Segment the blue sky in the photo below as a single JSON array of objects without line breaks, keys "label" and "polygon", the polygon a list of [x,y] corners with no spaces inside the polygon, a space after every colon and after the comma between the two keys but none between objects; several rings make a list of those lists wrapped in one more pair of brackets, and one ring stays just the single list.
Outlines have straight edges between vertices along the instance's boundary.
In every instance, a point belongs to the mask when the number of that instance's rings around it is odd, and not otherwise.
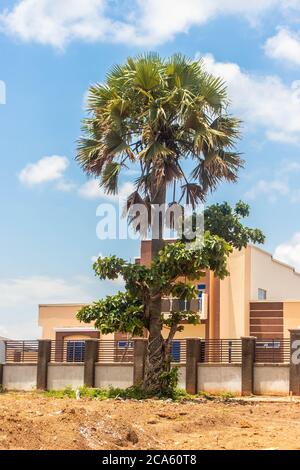
[{"label": "blue sky", "polygon": [[[227,81],[232,102],[231,111],[244,120],[243,135],[238,147],[247,162],[236,185],[222,184],[207,202],[247,200],[251,205],[252,213],[249,223],[263,229],[267,236],[266,249],[300,270],[300,226],[299,215],[300,191],[300,0],[264,0],[248,2],[237,0],[133,0],[129,1],[107,0],[0,0],[0,39],[1,55],[0,78],[0,102],[4,101],[3,84],[6,88],[6,104],[0,104],[1,139],[0,144],[2,178],[0,188],[1,220],[0,243],[0,335],[20,338],[37,337],[37,303],[88,301],[119,289],[118,283],[102,283],[94,279],[91,267],[93,255],[114,253],[126,257],[138,256],[138,243],[133,241],[99,241],[96,236],[96,208],[105,198],[87,179],[75,163],[76,141],[80,134],[80,122],[84,114],[84,96],[90,84],[104,80],[107,70],[114,64],[143,51],[156,50],[164,57],[179,51],[191,57],[203,57],[208,70],[223,77]],[[128,185],[131,176],[125,174],[120,184]]]}]

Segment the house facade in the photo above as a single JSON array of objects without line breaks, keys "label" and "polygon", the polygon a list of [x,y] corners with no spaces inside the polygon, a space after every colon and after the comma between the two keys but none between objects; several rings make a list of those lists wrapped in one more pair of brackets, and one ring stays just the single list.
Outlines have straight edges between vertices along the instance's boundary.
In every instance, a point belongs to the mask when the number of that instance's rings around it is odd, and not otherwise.
[{"label": "house facade", "polygon": [[[231,275],[223,280],[216,278],[212,272],[207,272],[203,278],[198,280],[196,284],[199,291],[199,298],[193,301],[192,309],[199,312],[200,324],[196,326],[185,324],[184,330],[176,335],[176,339],[191,337],[200,337],[205,339],[234,338],[252,335],[262,340],[288,338],[290,328],[300,328],[300,275],[291,267],[275,260],[272,255],[257,247],[250,245],[241,251],[235,250],[228,259],[228,269]],[[61,304],[57,305],[39,305],[39,324],[43,339],[74,341],[74,344],[89,338],[100,338],[100,333],[91,325],[85,325],[76,320],[76,314],[83,304]],[[135,262],[147,265],[151,262],[151,241],[143,241],[141,245],[141,256]],[[162,311],[167,315],[172,309],[183,308],[176,299],[162,299]],[[122,342],[125,338],[123,334],[107,335],[104,338]]]}]

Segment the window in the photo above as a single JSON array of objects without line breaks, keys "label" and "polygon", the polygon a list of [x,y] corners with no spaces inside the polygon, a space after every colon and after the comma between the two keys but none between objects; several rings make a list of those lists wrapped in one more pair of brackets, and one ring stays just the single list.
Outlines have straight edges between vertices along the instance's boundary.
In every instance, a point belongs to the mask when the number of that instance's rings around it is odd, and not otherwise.
[{"label": "window", "polygon": [[172,342],[172,360],[175,362],[180,362],[180,358],[181,346],[180,341],[176,341],[176,340]]},{"label": "window", "polygon": [[84,362],[85,348],[85,341],[68,341],[67,344],[67,362]]},{"label": "window", "polygon": [[267,298],[267,291],[264,289],[259,288],[258,291],[258,300],[266,300]]}]

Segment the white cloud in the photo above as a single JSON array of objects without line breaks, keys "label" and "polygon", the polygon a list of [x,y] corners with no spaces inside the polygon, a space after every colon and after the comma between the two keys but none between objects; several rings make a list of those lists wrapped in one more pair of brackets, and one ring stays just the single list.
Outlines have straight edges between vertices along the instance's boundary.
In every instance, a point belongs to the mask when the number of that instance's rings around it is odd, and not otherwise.
[{"label": "white cloud", "polygon": [[223,78],[228,83],[229,94],[232,103],[231,110],[243,119],[245,123],[255,128],[259,127],[263,129],[270,140],[289,142],[300,144],[300,82],[296,81],[289,86],[283,83],[279,77],[275,76],[261,76],[244,71],[235,63],[229,63],[217,62],[211,54],[204,56],[205,68],[212,73]]},{"label": "white cloud", "polygon": [[56,184],[55,188],[59,191],[64,192],[69,192],[75,189],[76,188],[76,184],[71,181],[65,180],[66,179],[62,179]]},{"label": "white cloud", "polygon": [[300,36],[292,32],[285,28],[280,28],[275,36],[268,39],[264,47],[266,53],[269,57],[277,59],[286,61],[292,64],[300,65]]},{"label": "white cloud", "polygon": [[31,305],[36,307],[40,303],[81,302],[85,302],[91,300],[81,279],[80,284],[77,280],[69,281],[58,278],[52,278],[45,276],[31,277],[25,278],[4,279],[0,280],[0,308],[2,309],[20,306],[21,307]]},{"label": "white cloud", "polygon": [[75,276],[70,279],[66,279],[58,277],[40,276],[30,276],[7,279],[0,277],[0,335],[6,336],[12,338],[27,339],[39,337],[40,333],[38,326],[38,304],[61,304],[70,303],[81,304],[88,303],[105,296],[116,292],[122,284],[121,278],[114,282],[106,281],[102,281],[84,276]]},{"label": "white cloud", "polygon": [[246,199],[254,200],[263,195],[267,198],[269,202],[276,202],[278,198],[287,197],[292,204],[300,201],[300,190],[294,187],[292,180],[295,176],[298,183],[298,175],[300,171],[300,162],[290,160],[292,161],[283,161],[278,170],[276,170],[270,179],[259,179],[245,194]]},{"label": "white cloud", "polygon": [[261,195],[265,195],[270,202],[275,202],[279,196],[284,196],[290,193],[289,187],[287,182],[276,180],[266,181],[268,180],[261,179],[247,192],[245,194],[246,199],[254,200]]},{"label": "white cloud", "polygon": [[260,15],[274,9],[286,12],[291,10],[300,8],[300,2],[296,0],[285,1],[279,0],[257,0],[249,2],[242,2],[240,0],[129,0],[125,2],[118,0],[112,1],[104,0],[20,0],[9,9],[4,10],[0,16],[0,28],[8,34],[14,35],[24,41],[31,41],[50,45],[57,48],[63,48],[73,40],[118,42],[148,46],[159,44],[171,39],[178,33],[187,32],[192,26],[201,25],[218,16],[235,15],[245,18],[251,22],[255,22]]},{"label": "white cloud", "polygon": [[40,334],[38,326],[38,304],[51,303],[83,303],[93,301],[93,288],[92,281],[87,278],[75,278],[70,280],[66,280],[61,278],[52,278],[48,276],[32,276],[7,279],[0,279],[0,322],[4,331],[4,336],[23,339],[33,338],[37,338]]},{"label": "white cloud", "polygon": [[96,179],[91,179],[85,183],[79,188],[78,192],[81,197],[88,199],[104,199],[114,203],[120,201],[125,201],[128,196],[134,191],[134,186],[131,182],[127,182],[122,185],[119,190],[118,194],[106,194],[103,188],[99,185],[99,181],[95,180]]},{"label": "white cloud", "polygon": [[288,241],[278,246],[275,251],[274,258],[278,259],[278,260],[283,262],[292,266],[300,273],[300,232],[294,234],[294,236]]},{"label": "white cloud", "polygon": [[38,185],[46,182],[60,180],[63,176],[64,173],[69,166],[69,162],[67,158],[63,156],[55,156],[48,156],[44,157],[37,162],[28,164],[25,168],[22,169],[18,176],[20,181],[24,184],[29,186]]}]

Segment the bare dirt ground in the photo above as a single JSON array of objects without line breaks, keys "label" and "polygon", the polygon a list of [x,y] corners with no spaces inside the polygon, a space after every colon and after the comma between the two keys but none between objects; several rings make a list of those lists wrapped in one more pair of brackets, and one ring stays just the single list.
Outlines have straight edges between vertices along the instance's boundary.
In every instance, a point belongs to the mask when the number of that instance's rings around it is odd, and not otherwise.
[{"label": "bare dirt ground", "polygon": [[69,449],[74,450],[107,449],[112,450],[128,449],[178,450],[197,449],[300,449],[300,403],[287,402],[243,402],[238,400],[230,402],[205,401],[177,403],[149,400],[140,402],[114,400],[100,401],[84,399],[79,401],[67,398],[61,399],[51,398],[35,393],[8,393],[0,395],[0,449]]}]

